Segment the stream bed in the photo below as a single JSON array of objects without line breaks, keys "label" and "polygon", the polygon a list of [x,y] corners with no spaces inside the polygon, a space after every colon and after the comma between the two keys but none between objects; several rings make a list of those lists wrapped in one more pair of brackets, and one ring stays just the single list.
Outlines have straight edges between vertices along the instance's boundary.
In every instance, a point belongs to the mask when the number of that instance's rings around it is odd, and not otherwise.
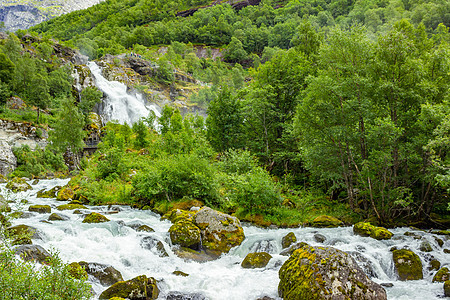
[{"label": "stream bed", "polygon": [[[450,240],[446,237],[408,228],[389,229],[394,233],[393,239],[380,241],[367,237],[361,237],[353,234],[352,227],[344,227],[325,229],[314,228],[278,229],[264,229],[244,224],[245,239],[242,244],[216,260],[202,263],[182,260],[173,253],[168,231],[172,223],[166,220],[161,221],[160,216],[150,211],[137,210],[126,206],[89,206],[86,212],[95,211],[103,214],[109,218],[110,222],[95,224],[82,223],[84,215],[74,214],[71,210],[59,212],[55,207],[68,202],[45,198],[36,198],[37,191],[65,185],[69,179],[40,180],[31,190],[15,194],[7,191],[4,184],[0,184],[0,192],[6,199],[17,201],[9,205],[15,210],[28,211],[28,205],[39,204],[51,205],[52,210],[70,218],[65,221],[41,222],[48,219],[50,214],[27,213],[27,218],[13,219],[12,225],[24,224],[37,228],[41,233],[43,239],[33,240],[34,244],[40,245],[48,250],[58,251],[61,258],[67,263],[85,261],[111,265],[122,273],[125,281],[142,274],[159,280],[160,299],[165,299],[169,293],[195,294],[201,299],[245,299],[254,300],[266,296],[278,300],[278,270],[287,258],[281,255],[281,240],[288,232],[294,232],[298,241],[304,241],[313,246],[330,246],[350,253],[372,280],[378,283],[392,283],[393,287],[385,287],[389,299],[439,299],[443,297],[443,283],[432,283],[432,279],[436,271],[428,271],[428,264],[432,257],[440,261],[442,266],[450,266],[450,255],[442,250],[450,247]],[[399,249],[407,248],[415,252],[422,259],[424,279],[404,282],[397,280],[390,250],[394,246]],[[239,265],[249,252],[266,251],[273,256],[267,267],[259,269],[244,269]],[[148,247],[148,240],[162,241],[168,257],[161,257],[156,249]],[[155,232],[137,232],[130,225],[142,224],[150,226]],[[107,288],[90,277],[93,288],[97,295]],[[433,252],[423,252],[419,250],[421,242],[425,240],[429,242]],[[173,271],[181,271],[190,275],[186,277],[173,275]],[[441,248],[436,240],[437,236],[445,242]],[[405,236],[404,232],[415,232],[416,236]],[[28,200],[28,204],[18,204],[22,198]],[[319,235],[325,238],[324,243],[317,242]]]}]

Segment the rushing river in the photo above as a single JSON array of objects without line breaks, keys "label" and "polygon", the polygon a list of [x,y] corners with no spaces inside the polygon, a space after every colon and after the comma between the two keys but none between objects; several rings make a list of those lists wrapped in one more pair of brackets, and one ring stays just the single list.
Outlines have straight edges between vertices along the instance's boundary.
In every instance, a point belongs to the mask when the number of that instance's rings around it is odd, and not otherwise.
[{"label": "rushing river", "polygon": [[[61,213],[71,218],[67,221],[41,222],[48,219],[49,214],[31,213],[28,218],[16,219],[12,221],[13,225],[24,224],[35,227],[43,233],[42,239],[32,241],[48,250],[53,249],[59,252],[60,256],[65,262],[84,261],[111,265],[121,272],[125,280],[144,274],[159,280],[160,299],[164,299],[169,292],[178,291],[186,294],[197,293],[208,299],[247,299],[252,300],[266,296],[277,299],[278,270],[287,257],[280,255],[282,237],[292,230],[300,241],[304,241],[312,245],[320,245],[331,246],[350,253],[354,256],[369,276],[377,283],[392,283],[393,287],[385,287],[389,299],[438,299],[443,297],[443,283],[431,283],[435,271],[428,271],[428,265],[431,255],[441,262],[443,267],[450,264],[450,255],[443,252],[443,248],[450,248],[450,240],[440,236],[445,242],[442,248],[436,243],[435,235],[418,231],[416,233],[423,236],[421,240],[403,234],[412,229],[406,228],[393,229],[394,236],[391,240],[381,241],[353,235],[351,226],[329,229],[306,228],[288,229],[263,229],[245,225],[244,230],[246,238],[242,244],[214,261],[202,263],[187,261],[179,258],[172,252],[168,232],[171,225],[170,221],[161,221],[159,216],[149,211],[138,210],[123,206],[110,208],[103,206],[89,207],[89,211],[96,211],[104,214],[112,221],[98,224],[84,224],[82,215],[73,214],[73,211],[57,211],[56,206],[67,203],[52,199],[36,198],[36,191],[43,189],[48,190],[57,185],[64,186],[69,180],[53,179],[55,180],[42,180],[29,191],[16,194],[8,193],[5,189],[5,184],[0,184],[1,192],[6,198],[16,200],[18,204],[21,199],[27,199],[30,203],[19,205],[11,204],[12,208],[26,211],[31,204],[47,204],[52,206],[52,212]],[[392,260],[392,255],[389,249],[394,246],[400,248],[407,247],[419,255],[424,266],[424,280],[403,282],[397,281]],[[273,257],[265,269],[244,269],[239,265],[247,254],[256,251],[265,251],[270,253]],[[143,241],[149,236],[162,242],[169,256],[161,257],[153,250],[147,250]],[[153,228],[155,232],[138,232],[126,225],[144,224]],[[427,240],[433,248],[432,252],[426,253],[418,250],[423,239]],[[99,294],[106,288],[90,278],[95,292]],[[324,243],[317,243],[315,237],[319,233],[327,239]],[[188,273],[188,277],[178,276],[171,274],[176,270]],[[121,211],[110,215],[113,209]]]}]

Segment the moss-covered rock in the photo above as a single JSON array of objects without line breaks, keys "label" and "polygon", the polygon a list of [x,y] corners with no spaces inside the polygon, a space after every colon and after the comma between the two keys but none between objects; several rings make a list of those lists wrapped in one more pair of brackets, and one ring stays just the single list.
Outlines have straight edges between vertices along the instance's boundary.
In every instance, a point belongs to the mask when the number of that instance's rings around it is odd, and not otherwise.
[{"label": "moss-covered rock", "polygon": [[178,270],[175,271],[171,274],[173,274],[177,276],[187,277],[190,275],[186,273]]},{"label": "moss-covered rock", "polygon": [[78,263],[83,270],[88,274],[98,279],[101,284],[105,286],[110,286],[118,282],[123,281],[122,274],[118,270],[113,267],[109,265],[102,264],[96,263],[89,263],[82,261]]},{"label": "moss-covered rock", "polygon": [[180,220],[185,220],[192,221],[192,217],[194,216],[195,212],[193,211],[189,211],[178,209],[174,209],[164,214],[161,218],[161,220],[168,220],[172,222],[173,223],[175,223]]},{"label": "moss-covered rock", "polygon": [[432,258],[429,263],[428,269],[429,271],[438,270],[440,269],[441,265],[440,261],[436,260],[438,259]]},{"label": "moss-covered rock", "polygon": [[147,236],[142,238],[140,244],[142,248],[149,250],[161,257],[167,257],[169,256],[167,252],[164,247],[163,243],[157,239],[151,236]]},{"label": "moss-covered rock", "polygon": [[301,242],[294,244],[280,252],[280,255],[287,256],[291,256],[294,251],[303,247],[308,244],[304,242]]},{"label": "moss-covered rock", "polygon": [[419,251],[426,252],[432,252],[433,250],[430,243],[429,242],[425,240],[426,241],[422,241],[419,248],[421,250]]},{"label": "moss-covered rock", "polygon": [[193,249],[199,249],[201,241],[200,229],[190,221],[183,219],[181,219],[170,227],[169,232],[172,243],[176,245]]},{"label": "moss-covered rock", "polygon": [[334,217],[326,215],[316,217],[313,221],[310,222],[310,226],[314,227],[325,228],[329,228],[338,227],[343,225],[343,222],[340,220]]},{"label": "moss-covered rock", "polygon": [[86,216],[82,222],[83,223],[99,223],[111,221],[109,219],[102,215],[98,213],[94,212],[93,212]]},{"label": "moss-covered rock", "polygon": [[159,290],[157,286],[156,280],[152,277],[148,278],[144,275],[141,275],[130,280],[117,282],[101,293],[99,299],[110,299],[114,297],[127,298],[130,300],[142,300],[157,299],[159,294]]},{"label": "moss-covered rock", "polygon": [[15,193],[24,191],[31,190],[32,189],[31,185],[28,184],[25,179],[19,178],[17,177],[12,179],[7,183],[6,188],[10,190]]},{"label": "moss-covered rock", "polygon": [[51,189],[47,191],[44,189],[41,190],[37,192],[37,197],[40,198],[56,198],[56,196],[58,192],[61,188],[61,186],[56,186]]},{"label": "moss-covered rock", "polygon": [[288,260],[282,266],[279,271],[280,282],[278,288],[279,296],[286,300],[310,299],[308,300],[337,299],[387,299],[385,290],[378,284],[370,280],[364,272],[350,255],[342,251],[329,247],[312,247],[306,244],[301,248],[295,250]]},{"label": "moss-covered rock", "polygon": [[74,197],[74,191],[69,187],[65,186],[58,191],[56,199],[61,201],[65,201],[72,200]]},{"label": "moss-covered rock", "polygon": [[57,209],[61,211],[66,210],[82,209],[86,209],[88,208],[83,205],[77,204],[65,204],[57,206]]},{"label": "moss-covered rock", "polygon": [[23,259],[27,261],[33,260],[38,262],[42,264],[48,262],[51,256],[50,255],[44,248],[38,245],[24,245],[17,247],[15,250],[15,254],[18,255]]},{"label": "moss-covered rock", "polygon": [[242,262],[241,265],[244,268],[252,268],[250,269],[257,268],[264,268],[269,262],[272,257],[269,253],[265,252],[257,252],[255,253],[251,253],[247,254],[247,255]]},{"label": "moss-covered rock", "polygon": [[51,221],[64,221],[69,220],[69,217],[61,214],[56,213],[52,213],[49,217],[48,220]]},{"label": "moss-covered rock", "polygon": [[450,273],[448,268],[446,267],[442,267],[434,276],[432,282],[444,282],[448,280],[450,280]]},{"label": "moss-covered rock", "polygon": [[73,262],[68,265],[68,271],[71,276],[76,279],[82,280],[86,280],[88,278],[88,274],[84,268],[77,262]]},{"label": "moss-covered rock", "polygon": [[203,247],[211,251],[222,253],[227,253],[232,248],[241,244],[245,237],[244,232],[239,220],[235,217],[214,210],[208,207],[203,207],[193,217],[194,224],[199,227],[201,231],[202,243]]},{"label": "moss-covered rock", "polygon": [[146,225],[142,225],[136,228],[137,233],[138,232],[155,232],[153,231],[155,230],[150,227]]},{"label": "moss-covered rock", "polygon": [[413,251],[405,249],[400,250],[395,250],[391,253],[393,253],[393,259],[395,268],[398,275],[399,279],[403,281],[410,280],[416,280],[423,279],[422,267],[422,263],[418,255],[413,252]]},{"label": "moss-covered rock", "polygon": [[179,247],[181,248],[176,248],[175,247],[174,252],[178,257],[183,259],[187,261],[193,261],[201,263],[209,261],[212,261],[216,259],[220,256],[220,252],[218,252],[207,250],[194,250],[189,248],[183,247]]},{"label": "moss-covered rock", "polygon": [[356,223],[353,227],[353,230],[354,234],[361,235],[359,236],[367,237],[369,236],[375,239],[380,240],[390,239],[393,235],[390,231],[385,228],[375,226],[367,222],[358,222],[360,223]]},{"label": "moss-covered rock", "polygon": [[293,244],[298,240],[293,232],[289,232],[287,235],[282,238],[282,249],[287,248]]},{"label": "moss-covered rock", "polygon": [[50,213],[51,211],[51,207],[48,205],[31,205],[30,207],[29,205],[28,211],[32,212],[45,213]]},{"label": "moss-covered rock", "polygon": [[450,280],[446,280],[448,281],[445,281],[444,286],[444,296],[446,297],[450,297]]},{"label": "moss-covered rock", "polygon": [[18,225],[11,227],[7,228],[7,231],[9,235],[13,240],[13,244],[17,245],[22,244],[31,244],[31,240],[29,239],[40,239],[41,237],[40,233],[36,228],[26,225],[20,224],[22,225]]}]

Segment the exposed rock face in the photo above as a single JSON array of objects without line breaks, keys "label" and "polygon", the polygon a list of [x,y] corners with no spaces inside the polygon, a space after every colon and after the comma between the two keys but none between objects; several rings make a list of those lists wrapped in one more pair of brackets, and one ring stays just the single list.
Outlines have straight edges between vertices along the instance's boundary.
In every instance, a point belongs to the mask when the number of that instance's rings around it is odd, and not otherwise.
[{"label": "exposed rock face", "polygon": [[156,283],[156,281],[153,277],[148,278],[144,274],[127,281],[120,281],[114,284],[103,292],[98,299],[110,299],[114,297],[126,298],[132,300],[144,300],[157,299],[159,294],[159,290]]},{"label": "exposed rock face", "polygon": [[242,226],[237,218],[214,210],[208,207],[203,207],[193,217],[194,224],[200,228],[202,237],[202,244],[206,249],[223,253],[227,253],[233,247],[240,245],[245,238]]},{"label": "exposed rock face", "polygon": [[393,250],[393,259],[395,267],[400,280],[404,281],[409,280],[416,280],[423,279],[422,263],[418,255],[411,251],[406,249],[399,250]]},{"label": "exposed rock face", "polygon": [[15,170],[17,164],[17,160],[12,151],[12,149],[10,145],[5,141],[4,140],[0,140],[0,174],[4,176],[6,176],[10,173]]},{"label": "exposed rock face", "polygon": [[26,5],[10,5],[12,6],[0,7],[0,22],[4,22],[5,26],[8,31],[15,31],[19,29],[25,29],[37,24],[47,19],[46,16],[41,13],[38,8]]},{"label": "exposed rock face", "polygon": [[279,272],[280,281],[278,289],[280,297],[286,300],[293,299],[380,299],[387,299],[385,290],[378,284],[371,281],[350,255],[342,251],[329,247],[312,247],[308,245],[304,245],[303,247],[295,251],[283,265]]},{"label": "exposed rock face", "polygon": [[105,286],[109,286],[123,280],[122,274],[118,270],[111,266],[97,263],[89,263],[82,261],[78,263],[88,274],[98,279],[101,284]]}]

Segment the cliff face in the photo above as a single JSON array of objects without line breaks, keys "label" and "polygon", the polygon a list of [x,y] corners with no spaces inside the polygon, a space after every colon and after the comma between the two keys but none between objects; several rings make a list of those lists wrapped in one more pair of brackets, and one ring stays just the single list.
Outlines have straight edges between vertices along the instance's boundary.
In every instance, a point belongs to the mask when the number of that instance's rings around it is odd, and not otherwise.
[{"label": "cliff face", "polygon": [[7,31],[15,31],[19,29],[26,29],[51,18],[73,11],[87,8],[96,4],[104,0],[43,0],[39,1],[23,0],[2,0],[0,6],[0,22],[4,22],[6,32]]}]

